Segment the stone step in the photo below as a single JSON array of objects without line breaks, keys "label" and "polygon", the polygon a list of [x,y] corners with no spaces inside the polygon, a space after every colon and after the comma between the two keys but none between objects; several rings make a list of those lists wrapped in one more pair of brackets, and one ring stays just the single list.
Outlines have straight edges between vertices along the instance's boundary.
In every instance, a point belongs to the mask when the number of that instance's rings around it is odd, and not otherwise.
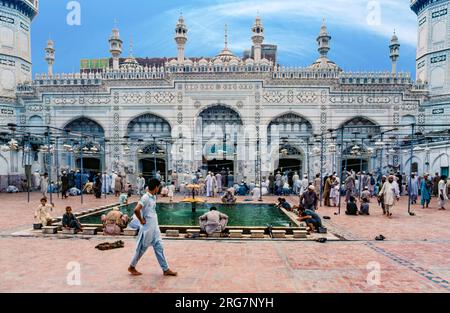
[{"label": "stone step", "polygon": [[221,236],[221,232],[214,232],[213,234],[208,237],[216,238],[220,238]]},{"label": "stone step", "polygon": [[96,235],[97,233],[97,227],[84,227],[83,230],[83,235]]},{"label": "stone step", "polygon": [[186,233],[187,232],[189,234],[198,234],[199,236],[200,232],[200,229],[187,229]]},{"label": "stone step", "polygon": [[36,230],[41,230],[43,226],[42,223],[34,223],[33,225],[33,229]]},{"label": "stone step", "polygon": [[69,229],[63,228],[62,233],[65,234],[75,234],[75,229]]},{"label": "stone step", "polygon": [[274,238],[286,238],[286,231],[284,230],[272,230],[273,239]]},{"label": "stone step", "polygon": [[230,238],[242,238],[243,236],[243,230],[231,230],[229,231],[230,235]]},{"label": "stone step", "polygon": [[129,228],[127,228],[123,230],[124,237],[125,236],[136,236],[138,234],[138,230],[133,229]]},{"label": "stone step", "polygon": [[307,238],[307,234],[308,234],[306,230],[294,230],[293,232],[294,236],[292,237],[297,238]]},{"label": "stone step", "polygon": [[250,231],[251,233],[251,238],[264,238],[264,230],[252,230]]},{"label": "stone step", "polygon": [[45,226],[41,228],[43,229],[42,230],[43,234],[56,234],[58,230],[58,226]]},{"label": "stone step", "polygon": [[166,230],[165,234],[167,238],[168,237],[179,237],[179,230]]}]

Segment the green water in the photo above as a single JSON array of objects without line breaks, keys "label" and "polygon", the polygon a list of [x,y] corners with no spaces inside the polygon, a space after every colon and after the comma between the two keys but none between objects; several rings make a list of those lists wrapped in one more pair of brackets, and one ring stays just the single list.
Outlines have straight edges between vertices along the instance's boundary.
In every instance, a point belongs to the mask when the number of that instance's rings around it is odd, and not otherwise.
[{"label": "green water", "polygon": [[[200,216],[209,211],[210,207],[215,206],[221,212],[229,216],[229,226],[267,226],[267,224],[277,227],[290,227],[291,220],[280,210],[273,205],[265,204],[237,204],[233,205],[215,204],[206,204],[196,203],[196,213],[192,213],[192,207],[190,203],[177,203],[171,204],[165,203],[157,204],[158,221],[160,225],[199,226],[198,220]],[[101,214],[94,215],[80,218],[81,224],[101,224]],[[131,217],[133,213],[136,203],[121,207],[121,211]]]}]

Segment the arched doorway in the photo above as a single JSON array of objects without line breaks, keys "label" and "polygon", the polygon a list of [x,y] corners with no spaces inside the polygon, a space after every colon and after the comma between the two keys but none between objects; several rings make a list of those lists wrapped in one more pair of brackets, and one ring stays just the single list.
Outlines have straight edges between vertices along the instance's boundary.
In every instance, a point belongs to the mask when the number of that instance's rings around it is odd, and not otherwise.
[{"label": "arched doorway", "polygon": [[147,180],[154,177],[158,171],[165,177],[169,169],[170,162],[168,163],[170,151],[171,150],[169,142],[171,138],[171,127],[168,121],[156,115],[149,113],[134,118],[127,126],[127,134],[133,144],[135,151],[136,159],[139,172],[143,174],[144,178]]},{"label": "arched doorway", "polygon": [[[103,167],[102,160],[104,156],[99,142],[103,141],[105,137],[105,133],[103,127],[92,119],[85,117],[80,117],[67,124],[64,128],[69,130],[73,133],[78,133],[89,134],[90,136],[87,141],[75,140],[73,139],[69,141],[65,140],[64,139],[63,144],[72,145],[76,152],[75,154],[69,153],[65,154],[67,164],[72,164],[72,157],[75,157],[75,164],[76,168],[81,169],[81,165],[83,165],[83,171],[89,175],[91,181],[95,175],[102,172]],[[81,164],[81,149],[83,152],[83,164]]]},{"label": "arched doorway", "polygon": [[223,169],[235,172],[235,160],[237,153],[238,135],[242,130],[243,123],[239,114],[234,110],[226,106],[220,104],[204,109],[199,115],[197,123],[197,131],[201,132],[202,144],[202,159],[203,169],[215,172],[221,171]]},{"label": "arched doorway", "polygon": [[377,151],[367,145],[375,139],[380,134],[381,130],[380,126],[374,122],[364,117],[358,116],[353,118],[352,118],[342,124],[344,128],[344,147],[345,147],[342,158],[341,168],[344,172],[345,170],[349,171],[352,170],[356,172],[362,171],[366,172],[373,171],[370,167],[370,159]]},{"label": "arched doorway", "polygon": [[309,169],[307,167],[307,159],[302,151],[307,151],[307,146],[313,136],[313,128],[311,123],[300,115],[292,112],[290,113],[284,114],[272,120],[268,126],[268,145],[270,146],[278,143],[278,147],[272,147],[277,149],[278,153],[271,162],[275,171],[288,172],[290,177],[296,171],[301,177],[303,173],[309,173]]}]

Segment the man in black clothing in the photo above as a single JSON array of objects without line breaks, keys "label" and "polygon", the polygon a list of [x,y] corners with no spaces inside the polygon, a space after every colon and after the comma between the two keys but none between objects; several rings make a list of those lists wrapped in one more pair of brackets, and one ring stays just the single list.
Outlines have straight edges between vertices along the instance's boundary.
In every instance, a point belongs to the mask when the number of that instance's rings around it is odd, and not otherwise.
[{"label": "man in black clothing", "polygon": [[62,173],[61,180],[61,198],[63,199],[68,199],[67,192],[69,188],[69,180],[66,172],[65,171]]}]

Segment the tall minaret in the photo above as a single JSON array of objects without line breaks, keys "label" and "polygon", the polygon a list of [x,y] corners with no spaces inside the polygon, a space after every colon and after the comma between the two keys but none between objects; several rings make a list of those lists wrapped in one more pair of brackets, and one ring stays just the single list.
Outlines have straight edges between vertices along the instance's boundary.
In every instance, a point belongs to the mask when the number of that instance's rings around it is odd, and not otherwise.
[{"label": "tall minaret", "polygon": [[261,60],[261,47],[264,40],[264,28],[261,22],[261,20],[259,16],[257,16],[254,24],[252,30],[253,35],[252,38],[254,49],[254,59],[255,63],[259,63]]},{"label": "tall minaret", "polygon": [[55,54],[54,43],[50,38],[47,42],[47,45],[45,49],[46,56],[45,54],[45,59],[48,65],[48,75],[49,77],[53,77],[53,66],[55,59]]},{"label": "tall minaret", "polygon": [[396,74],[397,72],[397,61],[399,57],[399,50],[400,46],[397,35],[396,34],[394,29],[394,33],[391,39],[389,49],[390,47],[390,58],[392,62],[392,74]]},{"label": "tall minaret", "polygon": [[323,58],[327,58],[327,55],[330,49],[330,45],[331,35],[330,37],[327,31],[326,21],[324,17],[319,36],[317,37],[318,47],[319,45],[318,52],[320,53],[320,57]]},{"label": "tall minaret", "polygon": [[174,38],[177,44],[178,51],[177,58],[178,63],[181,64],[184,62],[185,58],[185,45],[187,41],[188,40],[187,35],[188,30],[184,22],[184,18],[181,14],[180,16],[177,23],[175,31],[175,36]]},{"label": "tall minaret", "polygon": [[117,71],[118,69],[119,71],[119,58],[122,52],[122,48],[123,42],[120,38],[119,31],[117,27],[116,26],[112,29],[112,33],[109,39],[110,51],[111,54],[113,58],[113,70]]}]

